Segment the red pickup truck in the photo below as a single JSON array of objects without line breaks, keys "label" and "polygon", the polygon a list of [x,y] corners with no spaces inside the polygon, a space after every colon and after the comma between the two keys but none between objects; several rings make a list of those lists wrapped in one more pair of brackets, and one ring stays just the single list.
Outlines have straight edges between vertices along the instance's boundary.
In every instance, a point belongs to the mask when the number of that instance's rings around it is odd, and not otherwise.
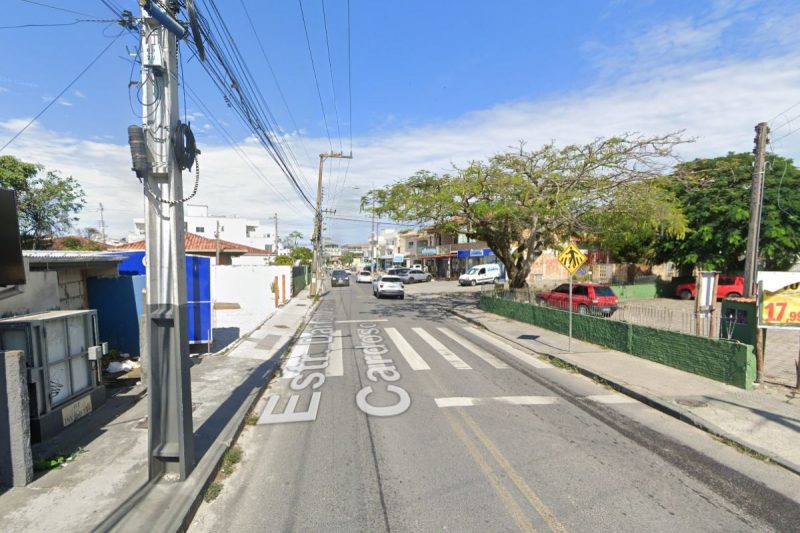
[{"label": "red pickup truck", "polygon": [[[610,286],[590,283],[574,283],[572,294],[572,308],[581,314],[599,316],[610,316],[618,309],[618,298]],[[540,292],[535,295],[537,303],[564,309],[569,309],[569,284],[562,284],[553,290]]]},{"label": "red pickup truck", "polygon": [[[719,275],[716,297],[719,300],[731,297],[740,297],[744,292],[744,278],[741,276],[725,275]],[[696,297],[696,281],[691,281],[677,285],[675,291],[675,295],[683,300],[688,300]]]}]

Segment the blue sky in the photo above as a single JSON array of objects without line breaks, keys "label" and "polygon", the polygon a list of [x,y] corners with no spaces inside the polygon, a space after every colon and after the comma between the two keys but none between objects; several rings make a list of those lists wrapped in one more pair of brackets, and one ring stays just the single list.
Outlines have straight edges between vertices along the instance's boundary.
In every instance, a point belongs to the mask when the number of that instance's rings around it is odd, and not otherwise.
[{"label": "blue sky", "polygon": [[[800,157],[800,134],[785,135],[800,126],[800,106],[790,109],[800,98],[800,40],[795,29],[800,21],[800,1],[587,1],[563,2],[505,1],[420,1],[386,2],[351,0],[352,111],[349,107],[346,0],[325,0],[333,79],[328,64],[321,0],[302,0],[331,137],[329,141],[313,75],[298,2],[244,0],[286,100],[284,105],[239,0],[215,2],[298,160],[306,188],[312,189],[319,152],[331,145],[349,150],[352,133],[354,158],[349,167],[339,160],[326,167],[326,205],[345,215],[358,215],[357,197],[365,188],[398,180],[422,168],[436,171],[488,156],[524,138],[529,144],[578,142],[631,130],[648,134],[682,130],[698,140],[684,151],[684,158],[721,155],[730,150],[750,150],[755,123],[770,119],[778,134],[773,149],[785,156]],[[128,89],[129,80],[138,80],[138,66],[130,62],[139,42],[127,32],[39,120],[3,152],[48,165],[78,178],[87,190],[89,204],[80,225],[96,225],[96,206],[103,201],[112,235],[124,236],[141,212],[141,194],[132,175],[126,143],[126,126],[139,121],[135,87]],[[184,105],[203,149],[201,187],[196,203],[208,204],[212,212],[263,219],[278,211],[283,228],[311,232],[311,213],[295,199],[286,181],[225,104],[214,86],[184,45],[185,83],[213,113],[215,121],[190,100]],[[67,26],[0,29],[0,147],[61,90],[121,31],[114,23],[82,22]],[[19,0],[6,0],[2,26],[69,23],[79,19],[113,19],[113,12],[101,1],[41,0],[61,10]],[[367,240],[368,225],[331,220],[328,232],[338,242]],[[220,133],[221,127],[264,173],[258,177]],[[108,0],[110,5],[138,13],[134,0]],[[198,0],[199,9],[209,15],[211,4]]]}]

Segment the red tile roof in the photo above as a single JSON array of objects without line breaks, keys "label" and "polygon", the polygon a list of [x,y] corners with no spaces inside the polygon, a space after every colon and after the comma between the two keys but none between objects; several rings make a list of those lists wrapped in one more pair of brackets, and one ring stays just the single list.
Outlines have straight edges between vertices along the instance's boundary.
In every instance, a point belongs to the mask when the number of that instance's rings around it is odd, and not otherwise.
[{"label": "red tile roof", "polygon": [[[198,252],[216,252],[216,239],[209,239],[193,233],[185,232],[185,250],[187,253]],[[253,255],[270,255],[265,250],[220,239],[220,251],[226,253],[239,253]],[[121,250],[145,250],[145,241],[143,240],[122,245],[114,249]]]}]

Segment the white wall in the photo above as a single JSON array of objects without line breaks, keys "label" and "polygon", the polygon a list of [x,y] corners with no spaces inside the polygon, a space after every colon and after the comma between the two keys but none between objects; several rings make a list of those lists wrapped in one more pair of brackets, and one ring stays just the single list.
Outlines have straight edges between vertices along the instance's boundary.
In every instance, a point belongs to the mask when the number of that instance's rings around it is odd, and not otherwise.
[{"label": "white wall", "polygon": [[264,317],[275,309],[275,298],[271,288],[274,278],[278,276],[280,285],[282,275],[286,277],[287,302],[291,294],[291,266],[232,265],[212,266],[212,298],[218,303],[235,303],[240,305],[243,310],[253,313],[263,313]]},{"label": "white wall", "polygon": [[24,288],[24,292],[4,299],[0,299],[0,317],[33,313],[59,309],[59,286],[57,273],[52,271],[48,272],[31,272],[26,272],[27,282]]}]

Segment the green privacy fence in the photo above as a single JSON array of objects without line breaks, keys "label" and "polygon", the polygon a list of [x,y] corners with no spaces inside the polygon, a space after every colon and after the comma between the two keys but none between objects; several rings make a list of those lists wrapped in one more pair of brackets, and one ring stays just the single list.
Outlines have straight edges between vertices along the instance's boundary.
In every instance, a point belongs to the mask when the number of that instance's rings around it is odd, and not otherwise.
[{"label": "green privacy fence", "polygon": [[310,267],[306,265],[292,267],[292,297],[296,296],[308,285],[310,276]]},{"label": "green privacy fence", "polygon": [[[752,388],[756,370],[755,357],[752,346],[737,342],[700,337],[590,316],[573,314],[573,337],[582,340],[620,351],[746,389]],[[480,309],[564,334],[568,333],[569,315],[566,311],[509,300],[489,295],[480,295]]]}]

